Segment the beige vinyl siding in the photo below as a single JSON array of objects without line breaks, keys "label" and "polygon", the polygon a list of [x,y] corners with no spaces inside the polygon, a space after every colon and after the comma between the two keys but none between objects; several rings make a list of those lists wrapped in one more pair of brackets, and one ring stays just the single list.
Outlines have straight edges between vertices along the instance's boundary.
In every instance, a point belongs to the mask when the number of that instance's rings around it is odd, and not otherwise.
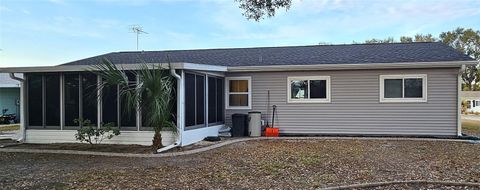
[{"label": "beige vinyl siding", "polygon": [[[226,109],[226,125],[231,127],[231,115],[235,113],[246,113],[250,111],[262,111],[262,119],[266,119],[267,95],[267,90],[270,90],[270,105],[277,105],[277,112],[275,125],[280,128],[280,133],[285,134],[344,134],[367,135],[421,135],[452,136],[457,134],[457,80],[458,68],[442,68],[438,69],[418,69],[364,70],[288,72],[262,72],[240,73],[228,73],[227,77],[240,76],[252,76],[252,110],[242,110]],[[396,74],[427,74],[427,102],[397,103],[380,103],[379,99],[380,91],[379,75],[393,75]],[[331,76],[331,103],[287,103],[287,77],[295,76]]]}]

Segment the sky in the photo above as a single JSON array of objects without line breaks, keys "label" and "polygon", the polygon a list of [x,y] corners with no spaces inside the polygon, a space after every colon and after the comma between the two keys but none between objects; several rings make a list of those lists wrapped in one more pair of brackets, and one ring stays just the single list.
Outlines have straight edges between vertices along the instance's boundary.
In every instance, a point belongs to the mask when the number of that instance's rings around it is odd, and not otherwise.
[{"label": "sky", "polygon": [[233,0],[0,0],[0,67],[41,66],[51,66],[111,52],[136,51],[136,35],[128,29],[133,25],[140,25],[148,34],[140,34],[139,49],[147,51],[160,50],[193,49],[306,45],[313,45],[322,43],[335,44],[348,44],[354,41],[361,42],[367,39],[393,37],[397,39],[401,36],[412,36],[418,33],[430,33],[437,37],[441,32],[453,30],[458,27],[471,28],[480,31],[480,0],[393,0],[389,1],[379,0],[293,0],[292,7],[287,11],[281,8],[275,17],[262,20],[258,22],[246,19],[243,15],[238,3]]}]

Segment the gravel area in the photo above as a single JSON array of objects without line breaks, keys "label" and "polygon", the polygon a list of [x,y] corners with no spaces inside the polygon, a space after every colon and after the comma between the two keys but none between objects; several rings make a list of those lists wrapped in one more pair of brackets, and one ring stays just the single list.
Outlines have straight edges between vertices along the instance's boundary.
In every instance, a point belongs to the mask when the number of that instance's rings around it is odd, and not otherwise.
[{"label": "gravel area", "polygon": [[[238,143],[198,154],[164,158],[132,158],[46,154],[0,153],[0,188],[9,189],[51,189],[55,188],[76,189],[182,189],[312,189],[369,182],[412,180],[423,180],[469,182],[480,183],[480,145],[461,142],[421,141],[369,140],[265,140]],[[446,187],[427,184],[418,188],[423,189],[433,188],[453,189],[457,187]],[[397,185],[399,189],[412,189],[409,185]],[[462,187],[467,190],[472,187]]]}]

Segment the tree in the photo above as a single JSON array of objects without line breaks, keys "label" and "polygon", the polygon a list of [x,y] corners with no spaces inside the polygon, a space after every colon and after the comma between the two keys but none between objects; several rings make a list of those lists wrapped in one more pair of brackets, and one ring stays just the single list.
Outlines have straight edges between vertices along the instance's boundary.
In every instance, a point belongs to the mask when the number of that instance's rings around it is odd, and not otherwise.
[{"label": "tree", "polygon": [[409,43],[413,42],[413,41],[412,37],[405,36],[401,36],[400,38],[400,42],[403,43]]},{"label": "tree", "polygon": [[395,43],[395,41],[393,37],[388,37],[388,38],[381,40],[383,39],[378,39],[374,38],[367,40],[365,40],[366,45],[367,44],[380,43]]},{"label": "tree", "polygon": [[[475,31],[471,29],[458,28],[452,31],[444,32],[440,33],[440,40],[444,43],[456,49],[461,52],[462,52],[476,60],[480,62],[480,31]],[[480,71],[478,70],[478,66],[472,65],[467,67],[462,75],[462,79],[466,84],[469,90],[476,90],[476,85],[473,85],[480,82]]]},{"label": "tree", "polygon": [[433,34],[428,34],[424,35],[420,34],[416,34],[414,38],[416,39],[413,41],[418,42],[434,42],[439,41],[434,37],[431,35]]},{"label": "tree", "polygon": [[[151,126],[154,130],[154,136],[152,142],[152,148],[156,150],[162,147],[162,139],[161,132],[165,129],[170,129],[176,132],[177,128],[175,124],[172,120],[173,117],[171,113],[173,96],[172,96],[174,84],[172,77],[168,71],[158,66],[150,66],[145,63],[140,65],[138,69],[126,71],[121,69],[106,59],[103,59],[100,65],[95,65],[92,71],[101,76],[104,81],[98,88],[102,90],[105,86],[114,85],[119,85],[119,96],[126,99],[127,110],[137,110],[137,103],[142,110],[142,115],[144,116],[145,126]],[[139,82],[137,85],[128,80],[127,73],[130,72],[138,76]]]},{"label": "tree", "polygon": [[252,19],[258,22],[266,16],[271,17],[275,16],[276,11],[281,8],[285,8],[287,10],[291,7],[292,1],[290,0],[234,0],[240,3],[239,8],[243,9],[245,13],[242,13],[246,18],[250,20]]}]

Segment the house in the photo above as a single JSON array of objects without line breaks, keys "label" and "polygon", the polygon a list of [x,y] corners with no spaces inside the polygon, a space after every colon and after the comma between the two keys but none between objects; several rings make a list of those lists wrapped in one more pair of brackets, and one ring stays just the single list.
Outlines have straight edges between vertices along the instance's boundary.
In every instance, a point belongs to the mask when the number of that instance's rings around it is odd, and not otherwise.
[{"label": "house", "polygon": [[480,112],[480,91],[462,91],[461,94],[461,99],[466,102],[466,112]]},{"label": "house", "polygon": [[465,65],[478,64],[473,59],[441,43],[393,43],[384,44],[322,45],[304,46],[157,51],[114,52],[66,63],[58,66],[5,68],[0,69],[4,73],[24,73],[23,90],[22,109],[25,131],[25,141],[31,143],[74,142],[74,132],[80,127],[72,122],[76,118],[87,118],[95,122],[114,122],[123,131],[121,135],[106,142],[150,145],[153,133],[147,126],[143,126],[141,109],[127,116],[122,114],[122,100],[118,97],[115,87],[97,93],[103,95],[96,99],[86,95],[92,91],[87,86],[94,86],[101,82],[102,78],[85,71],[105,57],[125,70],[134,69],[142,62],[163,66],[167,66],[169,56],[171,74],[176,77],[176,122],[180,130],[178,134],[164,132],[164,143],[185,146],[201,140],[207,136],[216,136],[221,128],[232,125],[231,115],[235,113],[246,113],[250,111],[260,111],[264,120],[271,118],[267,115],[267,102],[278,107],[274,125],[279,128],[281,135],[334,135],[429,136],[461,136],[460,119],[460,73]]},{"label": "house", "polygon": [[[0,73],[0,116],[9,114],[13,114],[18,118],[19,118],[20,112],[20,82],[15,80],[11,79],[7,73]],[[13,122],[19,122],[17,121],[19,120],[15,121]]]}]

